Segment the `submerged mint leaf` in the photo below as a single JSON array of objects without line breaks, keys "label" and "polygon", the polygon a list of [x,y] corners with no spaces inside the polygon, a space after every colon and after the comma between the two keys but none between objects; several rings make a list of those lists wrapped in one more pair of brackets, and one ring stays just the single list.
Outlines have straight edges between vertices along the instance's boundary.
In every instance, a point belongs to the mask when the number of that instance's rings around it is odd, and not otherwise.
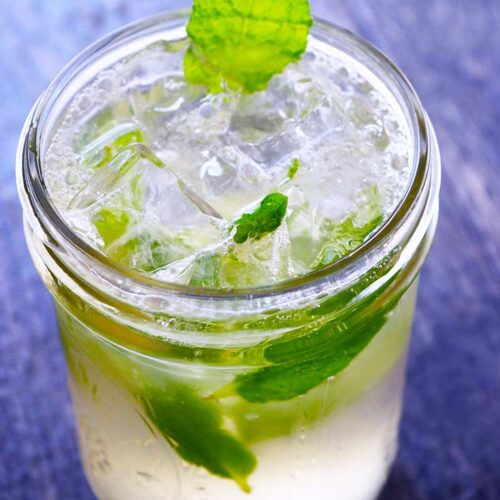
[{"label": "submerged mint leaf", "polygon": [[302,357],[293,362],[266,367],[253,373],[237,376],[233,383],[234,391],[246,400],[251,402],[260,403],[288,400],[306,393],[326,380],[345,369],[351,362],[369,343],[385,324],[388,311],[384,308],[364,321],[351,323],[345,322],[328,324],[294,344],[292,343],[281,346],[275,346],[265,353],[267,358],[278,360],[282,359],[298,349],[308,349],[317,354],[311,359]]},{"label": "submerged mint leaf", "polygon": [[246,446],[223,427],[223,418],[222,413],[217,403],[209,399],[200,398],[188,387],[176,382],[169,381],[163,386],[146,384],[138,393],[150,420],[181,457],[189,463],[203,467],[213,474],[225,478],[234,480],[244,492],[249,492],[250,488],[247,481],[248,477],[254,470],[257,464],[256,458]]},{"label": "submerged mint leaf", "polygon": [[[160,372],[153,366],[145,364],[126,350],[117,350],[105,341],[97,341],[90,335],[88,330],[80,331],[81,323],[76,326],[76,321],[64,310],[58,308],[58,313],[63,325],[69,321],[75,321],[75,327],[68,325],[63,328],[62,336],[70,370],[78,383],[89,387],[89,379],[78,357],[82,355],[121,387],[135,404],[142,417],[155,433],[164,438],[180,457],[191,464],[201,467],[220,477],[234,480],[244,492],[249,492],[248,477],[256,469],[257,461],[251,450],[227,428],[221,405],[213,399],[205,398],[189,385],[165,370]],[[84,314],[85,320],[97,318],[90,311],[73,305],[76,316],[81,321]],[[122,328],[119,324],[109,321],[108,325],[116,332]],[[125,329],[124,333],[127,337],[130,332]],[[78,334],[78,340],[70,338]],[[72,349],[73,344],[79,348]],[[100,323],[98,330],[103,329]]]},{"label": "submerged mint leaf", "polygon": [[[271,366],[250,374],[238,376],[235,381],[236,392],[247,401],[258,403],[265,403],[269,401],[279,401],[288,400],[306,393],[330,377],[338,373],[347,367],[357,354],[361,352],[385,323],[385,317],[379,316],[367,325],[360,325],[355,329],[351,329],[347,333],[341,331],[328,342],[323,344],[324,354],[316,358],[289,364]],[[329,348],[333,352],[328,352]]]},{"label": "submerged mint leaf", "polygon": [[280,193],[271,193],[263,199],[259,207],[254,212],[242,215],[235,223],[237,229],[233,238],[234,242],[239,244],[243,243],[249,239],[260,239],[265,235],[274,231],[280,226],[286,214],[288,203],[288,197]]},{"label": "submerged mint leaf", "polygon": [[[398,303],[407,288],[400,290],[383,305],[376,308],[375,303],[394,283],[398,275],[395,275],[377,291],[363,300],[362,305],[358,305],[340,316],[316,328],[305,328],[302,334],[300,328],[273,342],[265,348],[264,355],[267,360],[275,364],[253,372],[237,376],[229,386],[224,387],[215,393],[215,397],[224,397],[237,394],[247,401],[254,403],[265,403],[271,401],[284,401],[302,395],[343,370],[362,352],[384,325],[390,313]],[[360,309],[371,311],[367,314],[360,313]]]},{"label": "submerged mint leaf", "polygon": [[241,89],[248,92],[252,92],[264,89],[271,78],[284,70],[287,65],[298,60],[306,49],[308,32],[313,22],[310,13],[309,2],[305,0],[194,0],[192,13],[187,29],[192,45],[185,58],[185,78],[189,83],[206,85],[211,92],[219,91],[226,86],[232,89]]}]

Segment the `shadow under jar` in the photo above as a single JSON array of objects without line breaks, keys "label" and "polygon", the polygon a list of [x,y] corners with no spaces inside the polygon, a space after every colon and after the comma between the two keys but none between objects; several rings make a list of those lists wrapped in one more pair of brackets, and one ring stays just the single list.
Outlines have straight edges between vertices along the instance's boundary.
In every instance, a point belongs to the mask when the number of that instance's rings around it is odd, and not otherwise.
[{"label": "shadow under jar", "polygon": [[23,205],[26,237],[34,263],[55,300],[62,341],[66,355],[84,469],[96,495],[105,500],[144,499],[200,500],[273,499],[371,499],[380,491],[396,452],[407,348],[414,308],[418,274],[429,248],[437,221],[440,162],[436,140],[430,123],[410,85],[386,57],[350,33],[318,19],[312,30],[312,39],[334,48],[374,75],[395,99],[410,130],[413,156],[411,182],[394,212],[369,240],[342,259],[322,269],[273,285],[241,290],[211,290],[161,282],[121,266],[93,248],[68,226],[50,199],[44,179],[43,158],[61,115],[75,94],[100,73],[124,57],[158,40],[174,39],[184,32],[186,13],[172,13],[137,22],[100,41],[78,56],[58,77],[38,101],[23,130],[18,155],[18,184]]}]

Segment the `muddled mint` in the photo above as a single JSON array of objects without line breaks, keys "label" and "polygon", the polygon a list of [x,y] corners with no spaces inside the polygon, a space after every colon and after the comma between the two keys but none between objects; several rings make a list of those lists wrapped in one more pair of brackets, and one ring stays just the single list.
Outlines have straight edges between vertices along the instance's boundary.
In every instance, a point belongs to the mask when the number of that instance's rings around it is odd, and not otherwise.
[{"label": "muddled mint", "polygon": [[92,221],[104,243],[104,250],[110,258],[128,268],[146,272],[153,272],[172,262],[185,257],[191,252],[191,248],[180,238],[170,237],[162,234],[161,230],[155,231],[141,227],[139,221],[133,218],[125,210],[104,208],[94,216]]},{"label": "muddled mint", "polygon": [[313,23],[308,0],[261,0],[257,1],[237,0],[194,0],[191,17],[187,29],[192,44],[185,57],[184,65],[185,77],[189,83],[207,86],[210,92],[218,92],[226,87],[251,92],[263,90],[273,76],[283,71],[287,65],[298,60],[306,49],[308,33]]},{"label": "muddled mint", "polygon": [[279,228],[286,214],[288,203],[288,197],[280,193],[271,193],[264,198],[257,209],[250,213],[243,214],[234,224],[236,228],[236,232],[233,237],[234,242],[238,244],[243,243],[249,239],[260,239],[265,235],[274,231]]},{"label": "muddled mint", "polygon": [[326,242],[322,248],[313,265],[314,268],[320,268],[330,264],[349,254],[363,243],[370,234],[382,223],[383,219],[382,207],[380,202],[378,189],[375,185],[364,191],[366,201],[360,209],[346,217],[343,222],[336,224],[326,218],[320,228]]},{"label": "muddled mint", "polygon": [[300,167],[300,163],[298,159],[296,158],[295,158],[290,165],[288,169],[288,180],[292,180],[294,178],[298,171]]},{"label": "muddled mint", "polygon": [[222,263],[223,257],[216,253],[214,254],[199,255],[194,261],[192,265],[192,271],[189,283],[190,286],[212,288],[219,288],[222,284]]},{"label": "muddled mint", "polygon": [[[109,141],[105,141],[103,147],[95,151],[83,152],[82,155],[84,158],[84,165],[89,165],[91,168],[98,169],[107,165],[116,155],[127,147],[133,144],[142,144],[145,142],[142,131],[138,129],[134,129],[120,135],[117,137]],[[101,138],[98,142],[103,142]]]}]

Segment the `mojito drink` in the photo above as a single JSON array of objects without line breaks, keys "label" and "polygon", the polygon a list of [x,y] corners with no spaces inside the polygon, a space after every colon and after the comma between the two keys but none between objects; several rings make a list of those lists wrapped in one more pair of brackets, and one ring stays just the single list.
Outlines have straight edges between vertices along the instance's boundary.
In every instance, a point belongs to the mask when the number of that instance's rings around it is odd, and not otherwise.
[{"label": "mojito drink", "polygon": [[44,130],[37,135],[28,133],[20,154],[22,166],[37,158],[46,206],[27,172],[21,173],[22,195],[27,212],[26,236],[35,262],[55,299],[77,421],[83,465],[96,496],[108,500],[362,499],[375,498],[395,457],[408,340],[415,301],[417,274],[432,237],[436,212],[436,150],[422,167],[418,127],[431,126],[416,119],[412,91],[387,60],[349,34],[318,21],[312,29],[304,53],[252,91],[228,83],[216,88],[188,75],[194,48],[183,15],[158,17],[124,31],[80,58],[45,108]]}]

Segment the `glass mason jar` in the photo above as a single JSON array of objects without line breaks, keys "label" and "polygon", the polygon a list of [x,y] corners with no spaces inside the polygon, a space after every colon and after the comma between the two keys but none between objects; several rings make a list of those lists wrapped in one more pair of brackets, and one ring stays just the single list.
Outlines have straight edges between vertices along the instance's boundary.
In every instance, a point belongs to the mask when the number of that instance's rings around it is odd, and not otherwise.
[{"label": "glass mason jar", "polygon": [[373,499],[382,487],[396,452],[406,355],[414,308],[418,274],[429,249],[437,221],[440,160],[433,128],[408,82],[385,56],[349,32],[317,20],[311,34],[353,58],[381,80],[402,110],[412,136],[412,182],[393,214],[367,242],[344,258],[324,268],[282,283],[248,290],[207,290],[160,282],[122,267],[91,247],[69,228],[50,200],[43,177],[44,155],[58,119],[72,97],[99,73],[124,56],[160,38],[177,37],[185,28],[187,12],[156,16],[126,27],[93,45],[69,64],[37,102],[22,133],[18,154],[18,183],[24,211],[25,233],[33,261],[55,301],[77,421],[82,462],[93,490],[100,499],[207,499],[211,500],[262,499]]}]

